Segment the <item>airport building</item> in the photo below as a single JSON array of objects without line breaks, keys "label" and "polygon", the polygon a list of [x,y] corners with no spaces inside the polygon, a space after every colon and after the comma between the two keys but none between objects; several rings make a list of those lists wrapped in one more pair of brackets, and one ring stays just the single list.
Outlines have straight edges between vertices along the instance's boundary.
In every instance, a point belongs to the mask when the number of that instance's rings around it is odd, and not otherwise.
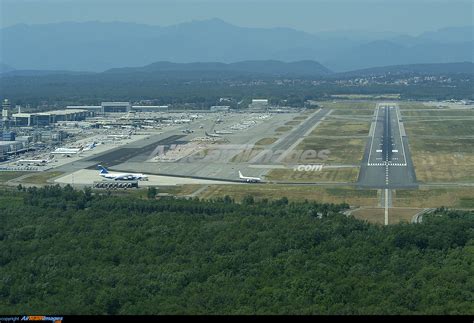
[{"label": "airport building", "polygon": [[102,102],[101,106],[102,108],[102,113],[109,113],[120,112],[125,113],[131,111],[131,103],[129,102]]},{"label": "airport building", "polygon": [[162,106],[133,106],[131,107],[132,111],[139,112],[166,112],[169,110],[169,106],[168,105],[164,105]]},{"label": "airport building", "polygon": [[252,101],[248,106],[250,110],[255,111],[264,111],[268,109],[269,105],[268,99],[252,99]]},{"label": "airport building", "polygon": [[24,151],[25,143],[24,141],[0,141],[0,156],[4,156],[13,153],[20,152]]},{"label": "airport building", "polygon": [[230,106],[211,106],[210,109],[211,112],[226,112],[230,110]]},{"label": "airport building", "polygon": [[168,111],[169,107],[168,105],[158,106],[153,106],[149,105],[145,106],[132,106],[130,102],[102,102],[100,106],[67,106],[65,110],[86,110],[95,114],[114,113],[125,113],[133,111],[140,112],[159,112]]},{"label": "airport building", "polygon": [[0,139],[2,141],[15,141],[15,133],[10,131],[4,131],[1,136]]},{"label": "airport building", "polygon": [[86,110],[80,109],[67,109],[65,110],[61,110],[45,112],[33,113],[19,113],[13,114],[13,124],[16,126],[45,126],[61,121],[80,121],[91,115],[91,112]]},{"label": "airport building", "polygon": [[4,131],[7,131],[9,129],[10,123],[10,103],[8,99],[4,99],[2,103],[2,127]]}]

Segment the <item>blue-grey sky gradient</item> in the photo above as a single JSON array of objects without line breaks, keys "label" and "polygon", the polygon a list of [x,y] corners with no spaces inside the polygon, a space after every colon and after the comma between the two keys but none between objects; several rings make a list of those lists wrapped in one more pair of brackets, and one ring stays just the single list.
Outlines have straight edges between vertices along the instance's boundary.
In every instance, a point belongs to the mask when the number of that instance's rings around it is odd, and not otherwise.
[{"label": "blue-grey sky gradient", "polygon": [[473,24],[474,6],[472,1],[460,0],[317,0],[310,1],[300,0],[275,1],[271,0],[173,0],[59,0],[0,0],[0,28],[20,23],[39,24],[69,21],[123,21],[165,26],[195,20],[218,18],[236,25],[246,27],[288,27],[312,33],[323,31],[359,30],[364,31],[391,31],[415,35],[425,31],[451,26],[464,26]]}]

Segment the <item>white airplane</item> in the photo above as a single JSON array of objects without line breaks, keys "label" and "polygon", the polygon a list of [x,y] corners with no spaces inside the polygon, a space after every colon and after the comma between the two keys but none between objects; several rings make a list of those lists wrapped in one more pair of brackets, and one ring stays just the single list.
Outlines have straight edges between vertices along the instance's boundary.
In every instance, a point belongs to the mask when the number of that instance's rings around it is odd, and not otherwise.
[{"label": "white airplane", "polygon": [[106,168],[101,165],[97,165],[100,170],[99,175],[107,179],[111,179],[116,181],[137,180],[147,181],[149,177],[145,175],[140,173],[110,173]]},{"label": "white airplane", "polygon": [[51,154],[56,155],[56,154],[61,155],[66,155],[64,156],[69,157],[72,155],[78,154],[82,152],[84,149],[83,147],[77,148],[67,148],[61,147],[63,148],[58,148],[55,150],[51,152]]},{"label": "white airplane", "polygon": [[233,134],[233,132],[231,131],[224,130],[218,131],[214,130],[214,133],[217,134]]},{"label": "white airplane", "polygon": [[94,142],[84,147],[85,146],[81,146],[78,148],[69,148],[61,147],[56,149],[55,151],[51,152],[51,154],[55,154],[66,155],[66,157],[70,157],[72,155],[82,153],[80,152],[85,151],[92,150],[94,147],[95,149],[96,143]]},{"label": "white airplane", "polygon": [[239,178],[247,182],[252,183],[261,182],[261,178],[257,177],[251,177],[243,176],[240,170],[239,173]]},{"label": "white airplane", "polygon": [[205,135],[208,137],[221,137],[221,135],[217,134],[213,133],[215,134],[210,134],[205,131]]},{"label": "white airplane", "polygon": [[45,165],[53,160],[53,158],[47,160],[45,159],[30,159],[32,160],[24,159],[19,160],[15,163],[18,165],[29,165],[40,166]]}]

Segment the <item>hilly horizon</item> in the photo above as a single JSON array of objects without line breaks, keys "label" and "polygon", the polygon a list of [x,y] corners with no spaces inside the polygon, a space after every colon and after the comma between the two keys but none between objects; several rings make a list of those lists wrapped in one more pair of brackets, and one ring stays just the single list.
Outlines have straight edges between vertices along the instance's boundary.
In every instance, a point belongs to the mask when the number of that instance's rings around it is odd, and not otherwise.
[{"label": "hilly horizon", "polygon": [[179,24],[165,27],[131,23],[114,22],[110,23],[96,22],[75,23],[71,22],[31,25],[20,24],[1,29],[3,49],[1,53],[0,62],[11,69],[24,70],[54,70],[90,72],[101,72],[112,68],[129,67],[140,67],[162,61],[172,61],[176,63],[210,62],[231,63],[246,61],[280,61],[284,62],[307,61],[316,61],[326,68],[335,72],[342,72],[380,66],[418,64],[423,63],[444,63],[473,61],[473,26],[444,28],[436,31],[427,31],[417,36],[411,36],[393,33],[333,32],[324,32],[313,34],[289,28],[253,28],[236,26],[219,19],[210,19]]},{"label": "hilly horizon", "polygon": [[243,77],[314,77],[319,78],[329,77],[333,78],[359,76],[382,75],[387,73],[394,74],[425,74],[429,75],[446,74],[474,74],[474,62],[435,63],[400,65],[378,66],[365,69],[361,69],[344,72],[333,72],[318,62],[308,60],[304,61],[286,62],[271,60],[263,60],[259,61],[244,61],[232,63],[210,62],[202,62],[180,63],[161,61],[138,67],[124,67],[114,68],[101,72],[94,72],[59,70],[15,70],[4,64],[0,65],[0,77],[20,77],[65,76],[98,75],[111,76],[118,75],[130,77],[135,75],[160,74],[167,77],[184,79],[188,77],[193,78],[205,75],[208,79],[245,76]]}]

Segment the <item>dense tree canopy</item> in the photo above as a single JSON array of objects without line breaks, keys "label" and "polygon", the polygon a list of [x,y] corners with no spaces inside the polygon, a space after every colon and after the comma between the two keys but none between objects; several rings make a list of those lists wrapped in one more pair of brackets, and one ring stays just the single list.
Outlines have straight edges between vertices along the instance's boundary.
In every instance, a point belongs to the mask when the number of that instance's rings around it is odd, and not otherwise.
[{"label": "dense tree canopy", "polygon": [[474,213],[440,209],[434,216],[426,216],[422,224],[403,224],[384,227],[363,222],[340,214],[348,205],[319,204],[314,202],[292,203],[285,199],[273,201],[257,201],[247,197],[243,203],[236,203],[229,197],[210,201],[190,200],[168,198],[155,200],[150,192],[149,198],[93,194],[90,190],[80,191],[56,186],[0,193],[0,313],[121,314],[208,314],[254,313],[337,314],[474,314]]}]

